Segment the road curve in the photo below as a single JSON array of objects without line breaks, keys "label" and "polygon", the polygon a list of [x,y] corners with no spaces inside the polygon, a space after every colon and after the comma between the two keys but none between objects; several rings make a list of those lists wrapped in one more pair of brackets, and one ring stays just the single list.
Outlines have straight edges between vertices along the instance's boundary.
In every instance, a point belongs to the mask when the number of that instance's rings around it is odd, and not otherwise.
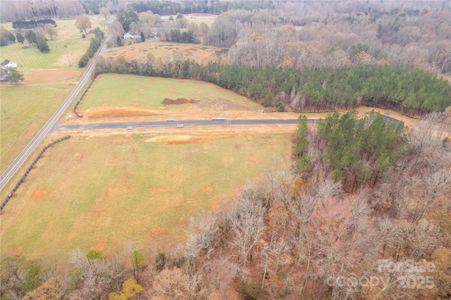
[{"label": "road curve", "polygon": [[92,59],[85,72],[82,76],[77,84],[63,102],[39,131],[30,141],[15,159],[11,163],[1,175],[0,178],[0,192],[7,184],[13,177],[29,157],[36,149],[47,135],[51,132],[58,121],[76,97],[84,85],[90,78],[99,57],[106,47],[107,37],[105,41]]}]

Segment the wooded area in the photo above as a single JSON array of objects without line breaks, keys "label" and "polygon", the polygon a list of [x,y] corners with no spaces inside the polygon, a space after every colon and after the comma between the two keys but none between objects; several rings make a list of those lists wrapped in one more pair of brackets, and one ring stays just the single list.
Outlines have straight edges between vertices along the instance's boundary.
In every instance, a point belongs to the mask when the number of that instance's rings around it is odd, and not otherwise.
[{"label": "wooded area", "polygon": [[224,65],[213,63],[206,66],[187,61],[170,63],[161,68],[157,68],[150,64],[139,64],[135,62],[129,62],[119,59],[112,61],[103,61],[98,64],[97,72],[102,73],[108,72],[127,73],[148,76],[155,76],[196,79],[211,82],[232,90],[258,101],[267,106],[272,106],[276,107],[280,104],[296,111],[318,111],[367,105],[398,109],[403,112],[413,114],[435,111],[442,111],[451,104],[451,88],[448,83],[425,71],[399,67],[382,67],[369,65],[349,67],[337,69],[313,69],[300,71],[292,68],[284,68],[266,67],[262,68],[239,65]]}]

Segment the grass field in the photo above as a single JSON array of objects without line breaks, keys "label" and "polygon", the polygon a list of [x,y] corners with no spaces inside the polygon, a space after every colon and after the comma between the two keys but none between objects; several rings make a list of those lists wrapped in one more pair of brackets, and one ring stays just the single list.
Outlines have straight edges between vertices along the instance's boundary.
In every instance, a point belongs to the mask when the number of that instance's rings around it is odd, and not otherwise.
[{"label": "grass field", "polygon": [[[31,69],[43,69],[66,68],[78,68],[78,61],[89,45],[89,38],[82,39],[80,34],[74,24],[75,19],[67,20],[56,20],[57,24],[58,36],[52,41],[48,41],[50,53],[42,53],[34,46],[27,47],[27,41],[24,44],[16,43],[0,48],[0,60],[9,59],[17,63],[20,69],[27,71]],[[2,24],[5,28],[10,28],[10,23]]]},{"label": "grass field", "polygon": [[59,84],[61,85],[43,86],[6,86],[0,87],[0,152],[0,170],[4,170],[7,166],[28,142],[38,130],[46,121],[51,113],[56,110],[64,98],[68,93],[72,86],[67,84]]},{"label": "grass field", "polygon": [[221,203],[234,197],[248,180],[259,180],[268,168],[274,167],[274,158],[282,159],[277,166],[283,168],[288,166],[291,148],[289,134],[276,135],[257,134],[240,136],[226,136],[209,139],[204,137],[197,139],[140,136],[78,137],[60,144],[48,152],[21,188],[17,196],[13,198],[0,218],[1,254],[21,253],[31,258],[52,258],[52,263],[68,263],[68,253],[77,246],[86,251],[91,248],[100,249],[107,253],[122,251],[125,245],[131,241],[138,248],[147,248],[152,241],[175,241],[183,239],[190,218],[204,210],[215,209]]},{"label": "grass field", "polygon": [[[3,171],[56,109],[69,92],[82,73],[78,66],[78,61],[89,45],[89,38],[83,39],[74,24],[74,19],[67,20],[56,20],[57,24],[58,35],[54,41],[49,41],[50,53],[42,53],[34,46],[25,47],[27,43],[22,44],[16,43],[0,48],[0,60],[9,59],[18,64],[18,69],[24,73],[25,81],[16,86],[12,86],[6,83],[0,84],[1,109],[0,114],[0,125],[1,129],[0,146],[1,153],[0,164],[0,171]],[[10,29],[12,23],[2,23],[3,27]]]},{"label": "grass field", "polygon": [[225,60],[226,50],[216,47],[197,44],[186,44],[178,43],[158,42],[149,41],[142,43],[138,43],[127,46],[109,49],[102,55],[107,59],[113,59],[122,56],[128,61],[135,60],[142,62],[147,62],[149,55],[153,56],[155,64],[162,65],[172,61],[189,59],[200,64],[207,64],[211,62],[220,62]]},{"label": "grass field", "polygon": [[[216,109],[217,111],[232,110],[256,110],[261,108],[258,104],[229,90],[224,89],[216,85],[204,82],[192,80],[184,80],[127,75],[109,74],[105,74],[98,76],[81,104],[80,109],[83,113],[96,113],[105,111],[109,111],[112,107],[130,107],[130,110],[137,109],[147,109],[156,112],[193,109]],[[182,98],[199,101],[196,103],[189,103],[178,105],[163,105],[162,102],[166,97],[171,99]]]}]

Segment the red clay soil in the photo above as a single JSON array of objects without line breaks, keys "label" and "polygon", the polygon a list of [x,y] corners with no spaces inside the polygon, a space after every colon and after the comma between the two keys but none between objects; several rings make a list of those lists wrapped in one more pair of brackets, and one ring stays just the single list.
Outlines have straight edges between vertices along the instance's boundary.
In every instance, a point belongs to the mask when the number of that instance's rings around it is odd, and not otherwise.
[{"label": "red clay soil", "polygon": [[31,196],[33,200],[37,201],[42,200],[42,199],[47,193],[47,191],[42,189],[38,189],[34,190]]}]

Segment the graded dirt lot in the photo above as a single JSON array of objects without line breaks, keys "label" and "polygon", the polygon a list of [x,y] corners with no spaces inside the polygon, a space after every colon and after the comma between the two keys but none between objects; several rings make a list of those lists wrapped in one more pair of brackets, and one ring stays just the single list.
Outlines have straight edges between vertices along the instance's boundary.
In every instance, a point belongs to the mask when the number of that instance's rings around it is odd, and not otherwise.
[{"label": "graded dirt lot", "polygon": [[149,41],[142,43],[138,43],[126,46],[108,49],[103,56],[105,59],[110,60],[122,57],[127,61],[135,60],[139,62],[147,62],[151,56],[154,64],[161,65],[178,60],[184,60],[188,59],[200,64],[207,64],[211,62],[222,62],[225,60],[226,50],[221,48],[197,44],[186,44],[162,42]]},{"label": "graded dirt lot", "polygon": [[217,209],[220,204],[233,198],[247,181],[260,180],[268,168],[288,168],[291,150],[291,134],[257,134],[253,133],[240,135],[226,134],[211,135],[207,133],[194,135],[186,133],[181,134],[132,134],[116,136],[77,136],[52,148],[38,164],[0,217],[1,254],[21,253],[31,258],[52,258],[54,263],[67,263],[69,254],[72,249],[79,247],[86,251],[101,244],[104,252],[108,254],[123,250],[126,244],[131,242],[138,248],[147,249],[152,241],[157,241],[162,246],[184,238],[189,219],[205,210]]},{"label": "graded dirt lot", "polygon": [[[226,111],[258,111],[263,109],[260,105],[247,98],[213,84],[199,81],[137,76],[131,75],[103,74],[98,76],[81,103],[79,110],[85,118],[94,118],[140,116],[149,116],[162,115],[178,112],[184,114],[188,112],[202,114],[214,111],[217,116]],[[177,102],[182,104],[168,104],[169,99],[173,102]],[[185,99],[182,101],[175,101],[178,99]]]}]

